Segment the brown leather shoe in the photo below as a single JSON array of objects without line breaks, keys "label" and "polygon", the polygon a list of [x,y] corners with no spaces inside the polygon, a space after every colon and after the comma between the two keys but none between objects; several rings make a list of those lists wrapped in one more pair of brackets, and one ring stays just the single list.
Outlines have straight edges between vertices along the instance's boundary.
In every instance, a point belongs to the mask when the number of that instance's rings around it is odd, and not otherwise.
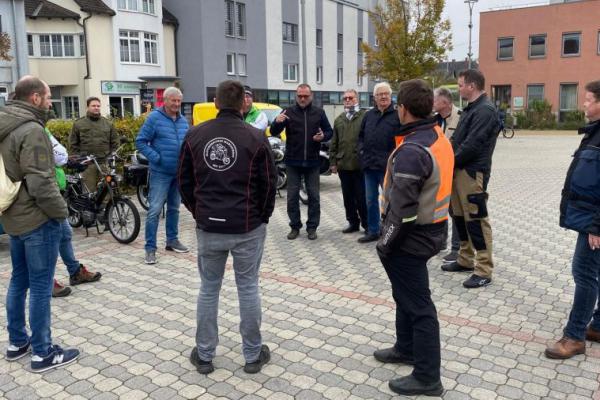
[{"label": "brown leather shoe", "polygon": [[553,359],[567,359],[579,354],[585,354],[586,347],[585,346],[585,341],[578,341],[564,336],[553,345],[546,348],[545,353],[546,357]]},{"label": "brown leather shoe", "polygon": [[71,286],[77,285],[85,283],[98,281],[101,278],[102,274],[98,272],[92,272],[88,270],[83,264],[80,264],[80,268],[75,274],[70,276],[69,280]]},{"label": "brown leather shoe", "polygon": [[590,327],[588,327],[586,331],[586,340],[587,340],[600,343],[600,331],[595,330]]}]

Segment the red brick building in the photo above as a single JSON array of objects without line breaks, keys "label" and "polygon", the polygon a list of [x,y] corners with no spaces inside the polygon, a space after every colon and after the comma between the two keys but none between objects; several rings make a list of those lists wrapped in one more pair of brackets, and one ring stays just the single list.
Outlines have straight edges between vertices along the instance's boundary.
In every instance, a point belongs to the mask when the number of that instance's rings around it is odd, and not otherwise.
[{"label": "red brick building", "polygon": [[480,13],[479,59],[480,69],[486,77],[486,89],[498,105],[508,105],[512,111],[522,110],[534,99],[545,99],[552,105],[552,109],[561,119],[565,112],[582,108],[585,84],[590,81],[600,79],[600,0],[582,0],[571,2],[485,12]]}]

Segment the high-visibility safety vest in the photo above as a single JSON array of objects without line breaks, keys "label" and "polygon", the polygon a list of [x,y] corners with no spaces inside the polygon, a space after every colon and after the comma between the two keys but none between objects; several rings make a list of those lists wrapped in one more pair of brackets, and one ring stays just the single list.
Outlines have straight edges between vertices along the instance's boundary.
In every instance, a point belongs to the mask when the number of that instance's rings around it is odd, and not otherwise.
[{"label": "high-visibility safety vest", "polygon": [[419,131],[402,136],[396,136],[396,147],[388,159],[381,198],[381,210],[382,214],[386,213],[389,203],[389,196],[392,185],[395,157],[402,146],[408,143],[419,146],[430,154],[433,164],[433,169],[431,175],[425,182],[418,199],[418,211],[415,217],[410,218],[406,221],[416,219],[415,224],[424,225],[442,222],[447,220],[451,194],[454,163],[454,153],[450,143],[439,126],[435,125],[433,129],[437,135],[437,139],[428,147],[411,141],[412,135],[418,135]]}]

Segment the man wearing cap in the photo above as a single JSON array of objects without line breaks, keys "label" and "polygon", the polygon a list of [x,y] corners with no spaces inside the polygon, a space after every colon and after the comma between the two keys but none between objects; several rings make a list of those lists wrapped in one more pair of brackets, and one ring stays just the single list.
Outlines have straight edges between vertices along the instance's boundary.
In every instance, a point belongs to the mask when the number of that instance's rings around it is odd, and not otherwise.
[{"label": "man wearing cap", "polygon": [[268,126],[268,119],[265,113],[261,111],[255,106],[253,104],[253,94],[251,88],[248,86],[244,86],[245,96],[243,107],[243,111],[244,121],[249,124],[258,129],[264,132]]}]

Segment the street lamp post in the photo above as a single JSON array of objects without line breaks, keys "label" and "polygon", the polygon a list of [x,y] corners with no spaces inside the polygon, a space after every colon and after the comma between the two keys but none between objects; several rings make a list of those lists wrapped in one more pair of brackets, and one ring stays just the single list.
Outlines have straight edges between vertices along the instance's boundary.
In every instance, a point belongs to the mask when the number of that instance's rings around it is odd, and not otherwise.
[{"label": "street lamp post", "polygon": [[469,40],[468,61],[468,69],[471,69],[473,52],[472,54],[472,26],[473,28],[472,19],[472,13],[474,5],[479,1],[477,0],[464,0],[464,3],[467,3],[469,8]]}]

